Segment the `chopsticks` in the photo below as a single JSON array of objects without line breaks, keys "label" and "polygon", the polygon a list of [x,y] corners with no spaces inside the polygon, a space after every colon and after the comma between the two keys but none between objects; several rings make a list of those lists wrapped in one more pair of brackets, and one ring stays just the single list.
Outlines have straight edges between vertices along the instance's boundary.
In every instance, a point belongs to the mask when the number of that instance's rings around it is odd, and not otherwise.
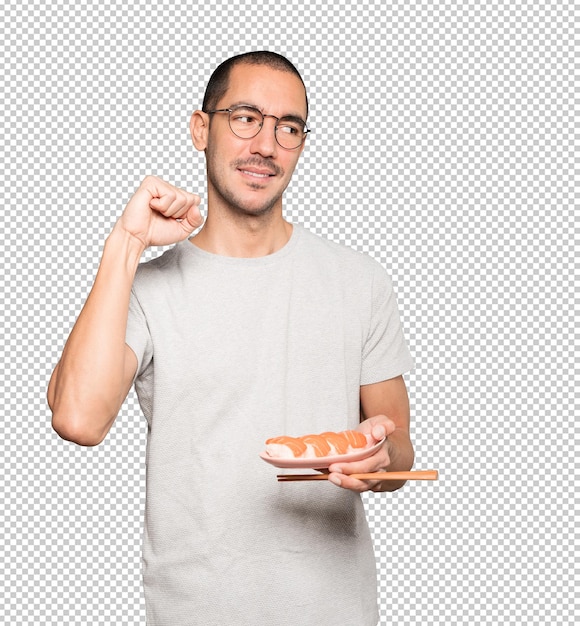
[{"label": "chopsticks", "polygon": [[[414,471],[400,471],[351,474],[350,476],[357,479],[364,480],[396,481],[401,480],[438,480],[438,470],[416,470]],[[328,474],[322,473],[320,474],[278,474],[277,478],[279,482],[328,480]]]}]

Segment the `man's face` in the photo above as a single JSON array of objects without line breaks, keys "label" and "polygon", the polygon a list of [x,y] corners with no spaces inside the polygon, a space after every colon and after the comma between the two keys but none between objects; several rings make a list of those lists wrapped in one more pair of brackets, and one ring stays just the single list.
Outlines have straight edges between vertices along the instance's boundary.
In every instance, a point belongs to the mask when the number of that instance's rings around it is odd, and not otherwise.
[{"label": "man's face", "polygon": [[[277,143],[274,130],[276,121],[273,117],[266,117],[262,128],[256,136],[250,139],[242,139],[234,135],[229,126],[227,113],[218,113],[211,116],[206,152],[208,180],[209,201],[240,214],[259,216],[281,209],[283,192],[287,187],[304,145],[294,150],[284,149]],[[264,115],[272,115],[280,118],[291,115],[306,119],[306,102],[304,88],[300,80],[291,73],[258,65],[240,64],[231,70],[228,91],[216,105],[215,109],[231,108],[242,103],[259,109]]]}]

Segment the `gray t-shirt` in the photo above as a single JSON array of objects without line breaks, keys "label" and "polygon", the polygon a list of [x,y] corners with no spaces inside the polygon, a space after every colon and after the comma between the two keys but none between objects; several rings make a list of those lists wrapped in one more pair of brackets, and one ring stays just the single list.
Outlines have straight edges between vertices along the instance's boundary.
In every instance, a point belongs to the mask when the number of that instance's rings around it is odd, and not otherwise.
[{"label": "gray t-shirt", "polygon": [[360,386],[399,376],[413,366],[403,335],[391,282],[383,268],[369,257],[311,234],[297,224],[288,243],[273,255],[257,258],[231,258],[208,253],[185,240],[154,260],[140,265],[134,284],[126,340],[139,359],[135,387],[149,427],[147,451],[147,494],[143,554],[143,576],[149,626],[337,626],[374,626],[378,621],[375,557],[360,495],[323,482],[277,483],[277,469],[258,458],[268,437],[355,428],[360,420]]}]

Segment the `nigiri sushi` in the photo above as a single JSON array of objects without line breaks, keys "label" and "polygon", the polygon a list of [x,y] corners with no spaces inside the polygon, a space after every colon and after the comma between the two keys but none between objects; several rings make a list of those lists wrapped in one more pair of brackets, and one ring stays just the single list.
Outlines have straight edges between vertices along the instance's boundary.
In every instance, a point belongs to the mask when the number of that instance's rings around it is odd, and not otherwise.
[{"label": "nigiri sushi", "polygon": [[331,451],[331,446],[325,437],[321,435],[310,434],[300,438],[307,446],[307,450],[305,454],[306,458],[324,457],[329,455]]},{"label": "nigiri sushi", "polygon": [[266,452],[271,456],[277,458],[298,458],[303,457],[307,450],[307,444],[298,438],[286,436],[279,436],[277,437],[271,438],[266,441]]},{"label": "nigiri sushi", "polygon": [[348,442],[349,448],[353,450],[365,447],[368,443],[367,436],[359,431],[353,430],[347,430],[340,433],[346,438]]},{"label": "nigiri sushi", "polygon": [[271,457],[284,459],[301,458],[316,458],[329,456],[342,455],[361,450],[371,443],[365,434],[354,430],[347,430],[340,432],[326,432],[319,434],[310,434],[299,437],[282,436],[271,438],[266,441],[266,453]]},{"label": "nigiri sushi", "polygon": [[350,453],[363,448],[369,444],[369,440],[365,434],[355,430],[347,430],[336,433],[332,432],[321,433],[326,437],[333,449],[332,453],[337,455]]}]

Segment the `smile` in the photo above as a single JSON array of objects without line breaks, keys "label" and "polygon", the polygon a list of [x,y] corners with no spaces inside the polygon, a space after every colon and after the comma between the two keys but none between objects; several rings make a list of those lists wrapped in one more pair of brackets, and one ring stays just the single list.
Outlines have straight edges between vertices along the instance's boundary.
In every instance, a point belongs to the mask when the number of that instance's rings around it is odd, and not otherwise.
[{"label": "smile", "polygon": [[258,178],[262,179],[270,177],[275,175],[271,173],[265,173],[253,171],[245,170],[238,170],[243,174],[257,178]]}]

